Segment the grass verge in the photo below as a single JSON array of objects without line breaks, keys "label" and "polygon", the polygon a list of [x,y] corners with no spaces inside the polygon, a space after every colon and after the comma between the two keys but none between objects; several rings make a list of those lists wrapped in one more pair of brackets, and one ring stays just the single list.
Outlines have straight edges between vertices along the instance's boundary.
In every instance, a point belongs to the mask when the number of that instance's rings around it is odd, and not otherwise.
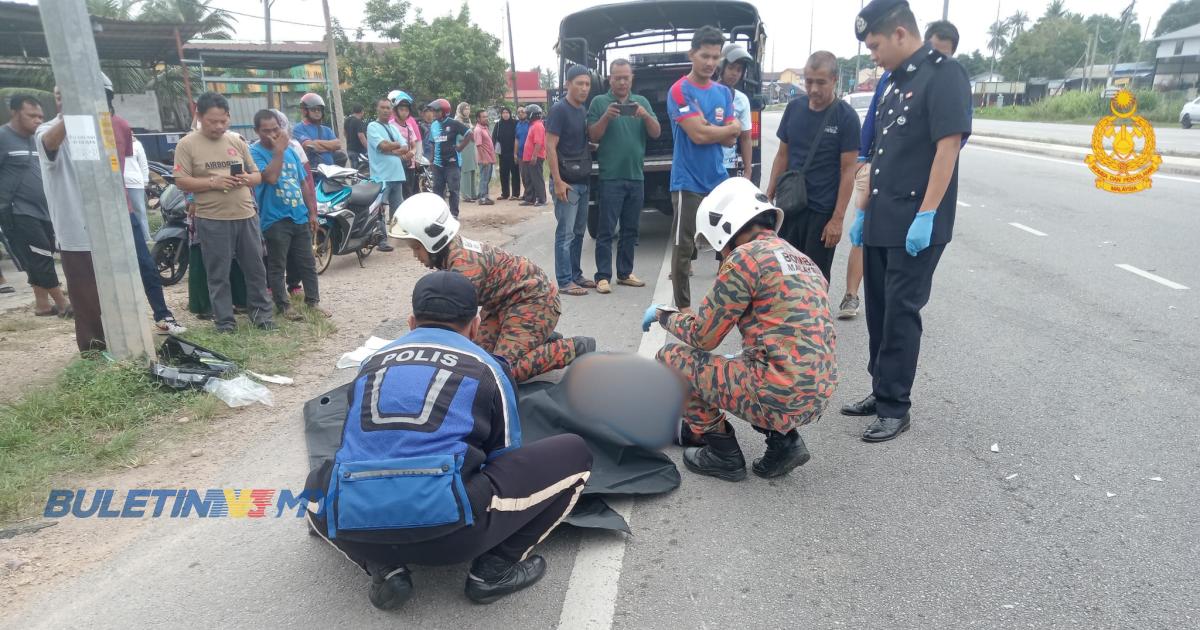
[{"label": "grass verge", "polygon": [[[1047,98],[1027,106],[984,107],[975,109],[973,114],[978,118],[1002,120],[1076,123],[1094,125],[1103,117],[1111,115],[1108,99],[1104,99],[1098,91],[1083,92],[1073,91],[1058,96]],[[1164,94],[1150,91],[1137,91],[1138,115],[1157,125],[1178,124],[1180,112],[1187,99],[1183,94],[1173,93]]]},{"label": "grass verge", "polygon": [[[217,398],[199,391],[178,392],[159,387],[144,367],[126,363],[111,363],[97,357],[72,360],[53,384],[32,391],[12,403],[0,405],[0,524],[31,514],[56,480],[71,479],[96,471],[141,465],[143,456],[140,452],[154,438],[161,438],[205,422],[226,409]],[[243,324],[232,334],[217,334],[207,325],[183,337],[229,356],[243,367],[262,373],[289,373],[294,359],[336,330],[332,323],[304,307],[304,322],[279,321],[280,330],[267,333]],[[181,426],[174,420],[187,415],[193,422]]]}]

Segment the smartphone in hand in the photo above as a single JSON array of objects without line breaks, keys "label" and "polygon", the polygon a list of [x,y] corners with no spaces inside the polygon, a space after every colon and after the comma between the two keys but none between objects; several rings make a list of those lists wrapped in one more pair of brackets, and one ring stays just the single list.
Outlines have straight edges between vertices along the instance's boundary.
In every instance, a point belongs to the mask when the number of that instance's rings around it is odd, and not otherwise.
[{"label": "smartphone in hand", "polygon": [[230,169],[230,175],[234,177],[240,176],[244,174],[243,165],[241,162],[231,164]]},{"label": "smartphone in hand", "polygon": [[621,116],[632,116],[636,115],[638,108],[638,104],[631,102],[630,103],[618,104],[619,112]]}]

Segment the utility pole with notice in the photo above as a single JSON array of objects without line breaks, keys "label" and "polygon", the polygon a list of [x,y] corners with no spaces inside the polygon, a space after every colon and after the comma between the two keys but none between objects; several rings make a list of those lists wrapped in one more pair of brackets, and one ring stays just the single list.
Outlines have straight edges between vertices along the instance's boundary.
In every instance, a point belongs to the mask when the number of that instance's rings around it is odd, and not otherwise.
[{"label": "utility pole with notice", "polygon": [[[263,0],[265,29],[265,42],[268,50],[270,50],[272,42],[271,25],[271,6],[274,0]],[[267,108],[274,108],[274,89],[272,84],[268,82],[266,85],[266,94]],[[268,70],[267,75],[268,79],[273,78],[274,73]]]},{"label": "utility pole with notice", "polygon": [[326,30],[326,35],[328,58],[328,69],[329,75],[327,79],[333,103],[333,118],[331,125],[338,139],[344,139],[343,119],[344,118],[340,88],[340,77],[335,43],[332,28],[328,0],[322,0]]},{"label": "utility pole with notice", "polygon": [[129,209],[107,100],[103,86],[93,30],[84,0],[43,0],[38,6],[56,83],[62,94],[62,112],[78,186],[83,192],[83,214],[89,237],[102,323],[108,352],[118,360],[137,359],[146,361],[156,356],[145,313],[147,303],[141,280],[129,218]]}]

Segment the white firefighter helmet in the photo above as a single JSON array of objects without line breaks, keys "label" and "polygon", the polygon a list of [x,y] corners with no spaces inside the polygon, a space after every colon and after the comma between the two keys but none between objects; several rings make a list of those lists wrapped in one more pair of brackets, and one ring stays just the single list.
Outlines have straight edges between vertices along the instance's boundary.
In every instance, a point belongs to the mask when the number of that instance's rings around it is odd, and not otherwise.
[{"label": "white firefighter helmet", "polygon": [[750,181],[742,177],[731,177],[719,185],[705,198],[697,209],[696,222],[697,227],[696,238],[698,244],[701,238],[716,251],[722,251],[745,225],[763,212],[774,211],[775,215],[774,229],[778,229],[783,220],[783,212],[773,204],[763,192]]},{"label": "white firefighter helmet", "polygon": [[392,238],[418,240],[429,253],[438,253],[459,233],[460,222],[451,215],[449,207],[443,198],[433,193],[419,193],[404,201],[397,211],[388,231]]}]

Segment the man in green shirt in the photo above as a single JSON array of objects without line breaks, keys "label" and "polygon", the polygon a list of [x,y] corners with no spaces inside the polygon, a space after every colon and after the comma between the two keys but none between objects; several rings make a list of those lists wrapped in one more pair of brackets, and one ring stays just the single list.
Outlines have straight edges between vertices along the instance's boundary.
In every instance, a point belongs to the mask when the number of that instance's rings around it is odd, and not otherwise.
[{"label": "man in green shirt", "polygon": [[647,137],[659,138],[661,126],[647,99],[632,93],[633,73],[629,60],[619,59],[611,63],[609,74],[610,91],[593,99],[588,114],[589,140],[598,144],[599,182],[598,196],[600,215],[595,254],[597,291],[602,294],[611,293],[612,263],[612,246],[618,223],[620,227],[616,268],[618,284],[641,288],[646,284],[633,275],[634,251],[638,236],[640,215],[644,202],[643,165]]}]

